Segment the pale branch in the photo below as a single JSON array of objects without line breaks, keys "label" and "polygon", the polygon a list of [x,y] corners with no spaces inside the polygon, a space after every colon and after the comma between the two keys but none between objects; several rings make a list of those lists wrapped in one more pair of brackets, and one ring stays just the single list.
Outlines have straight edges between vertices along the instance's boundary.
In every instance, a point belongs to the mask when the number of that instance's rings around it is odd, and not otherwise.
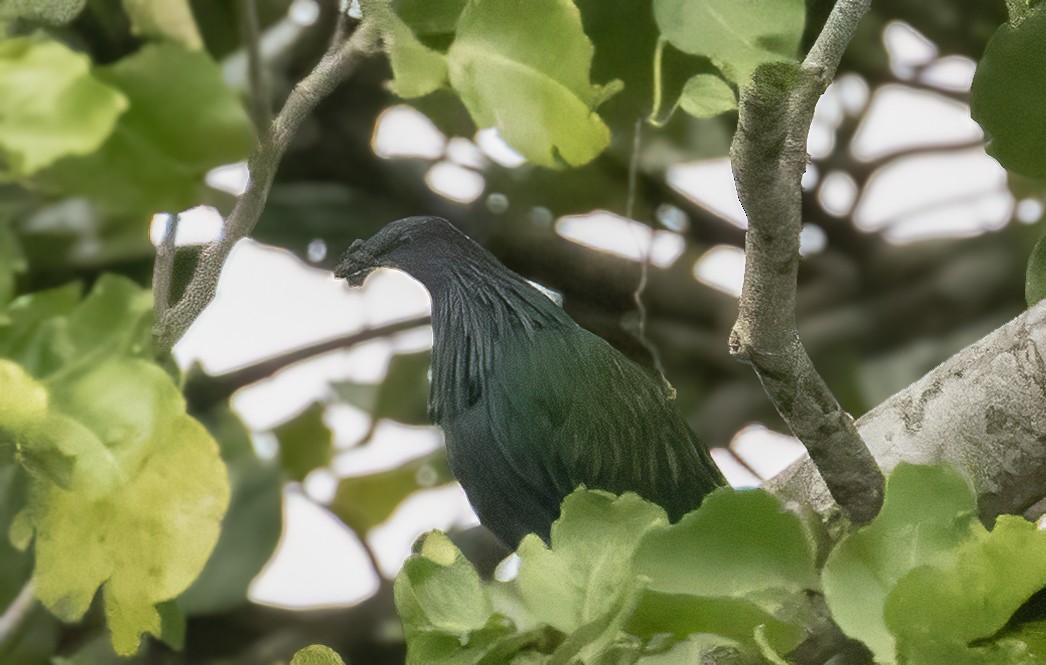
[{"label": "pale branch", "polygon": [[169,351],[213,299],[222,269],[234,246],[252,232],[262,212],[279,163],[297,130],[319,102],[330,94],[359,64],[365,56],[374,50],[378,40],[378,30],[372,21],[364,20],[345,42],[335,41],[312,71],[294,87],[287,100],[267,131],[261,138],[248,161],[249,182],[227,219],[219,238],[204,249],[194,274],[182,298],[157,321],[155,338],[158,352]]},{"label": "pale branch", "polygon": [[749,221],[745,247],[746,266],[738,318],[730,336],[730,349],[735,358],[752,365],[775,408],[805,446],[834,497],[854,522],[865,523],[877,514],[882,502],[883,476],[852,422],[814,367],[799,338],[795,314],[802,208],[801,180],[807,165],[807,139],[817,101],[826,89],[859,22],[870,6],[870,0],[838,0],[822,31],[801,65],[778,63],[760,67],[741,95],[738,127],[730,153],[738,194]]},{"label": "pale branch", "polygon": [[[1042,302],[945,361],[912,385],[894,395],[859,419],[857,427],[883,469],[889,470],[901,462],[920,463],[949,462],[972,480],[982,518],[988,521],[1000,514],[1028,512],[1046,497],[1046,302]],[[819,514],[831,533],[838,534],[839,509],[810,459],[805,457],[766,483],[765,487],[783,499],[788,507],[805,512],[807,507]]]},{"label": "pale branch", "polygon": [[237,7],[239,18],[241,37],[243,41],[248,65],[249,97],[249,109],[257,131],[264,132],[272,122],[271,93],[261,54],[260,31],[256,0],[238,0]]},{"label": "pale branch", "polygon": [[0,616],[0,645],[2,645],[16,633],[35,603],[35,588],[33,583],[30,579],[23,587]]},{"label": "pale branch", "polygon": [[174,270],[176,246],[176,239],[180,218],[179,214],[167,214],[167,221],[162,238],[156,249],[156,258],[154,262],[152,286],[154,301],[154,321],[161,321],[168,309],[171,290],[171,282]]}]

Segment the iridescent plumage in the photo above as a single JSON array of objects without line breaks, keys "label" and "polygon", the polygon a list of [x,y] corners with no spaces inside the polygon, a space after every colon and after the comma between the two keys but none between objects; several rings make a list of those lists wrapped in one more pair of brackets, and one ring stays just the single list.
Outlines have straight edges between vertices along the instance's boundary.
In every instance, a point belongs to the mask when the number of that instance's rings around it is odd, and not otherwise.
[{"label": "iridescent plumage", "polygon": [[446,221],[435,217],[411,217],[389,224],[367,241],[356,241],[340,261],[335,274],[358,286],[374,268],[389,267],[405,271],[423,284],[431,294],[434,340],[429,409],[432,420],[444,430],[451,467],[483,524],[509,546],[515,546],[526,533],[536,533],[547,541],[562,499],[579,485],[616,492],[632,491],[664,507],[673,521],[698,506],[705,495],[725,483],[715,463],[676,409],[670,388],[658,373],[630,361],[602,339],[577,325],[556,303]]}]

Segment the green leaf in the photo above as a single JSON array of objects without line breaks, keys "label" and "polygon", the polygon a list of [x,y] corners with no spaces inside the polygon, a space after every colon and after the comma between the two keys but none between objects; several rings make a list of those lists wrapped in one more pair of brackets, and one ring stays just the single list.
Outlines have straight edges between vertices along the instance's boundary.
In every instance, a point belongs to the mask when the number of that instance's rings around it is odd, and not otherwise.
[{"label": "green leaf", "polygon": [[320,645],[312,645],[296,652],[292,658],[290,665],[345,665],[344,662],[338,654],[328,647]]},{"label": "green leaf", "polygon": [[636,549],[648,531],[667,525],[667,517],[661,508],[629,492],[619,497],[600,491],[578,490],[567,497],[562,504],[560,517],[552,524],[550,549],[535,535],[526,535],[519,547],[520,566],[516,584],[522,598],[536,621],[547,624],[565,633],[570,633],[584,625],[612,613],[634,591],[636,575],[631,562]]},{"label": "green leaf", "polygon": [[447,84],[448,76],[447,60],[443,54],[423,44],[405,23],[389,11],[389,18],[384,30],[384,43],[394,75],[390,88],[394,94],[407,99],[424,96]]},{"label": "green leaf", "polygon": [[73,20],[82,10],[87,0],[0,0],[0,21],[6,21],[16,19],[22,19],[32,22],[53,25],[63,25]]},{"label": "green leaf", "polygon": [[898,654],[903,662],[928,662],[920,655],[926,651],[933,653],[943,646],[956,653],[962,653],[971,642],[992,636],[1005,626],[1015,611],[1036,592],[1046,586],[1046,534],[1019,516],[1005,515],[997,519],[994,529],[988,532],[976,522],[972,536],[958,548],[951,560],[915,568],[901,579],[890,593],[885,603],[885,622],[897,638]]},{"label": "green leaf", "polygon": [[1046,298],[1046,234],[1035,244],[1028,262],[1026,277],[1026,298],[1029,308],[1045,298]]},{"label": "green leaf", "polygon": [[[14,547],[10,541],[8,535],[16,515],[23,508],[26,498],[27,478],[15,464],[0,464],[0,607],[8,607],[28,580],[31,573],[32,561],[29,554]],[[4,654],[0,646],[0,655]]]},{"label": "green leaf", "polygon": [[490,600],[484,592],[478,573],[444,533],[432,530],[415,544],[415,553],[405,561],[403,568],[395,583],[396,605],[407,634],[433,629],[462,637],[485,627],[493,612]]},{"label": "green leaf", "polygon": [[194,583],[178,599],[178,605],[189,615],[217,614],[229,611],[247,602],[247,592],[252,581],[270,559],[278,543],[283,527],[282,473],[278,465],[269,460],[261,460],[255,454],[246,429],[228,407],[222,406],[203,415],[200,419],[220,445],[222,458],[228,469],[231,488],[231,498],[218,542],[204,569]]},{"label": "green leaf", "polygon": [[454,32],[467,0],[398,0],[393,4],[393,8],[398,17],[417,35],[442,35]]},{"label": "green leaf", "polygon": [[673,646],[665,652],[643,656],[637,661],[638,665],[690,665],[707,662],[741,665],[758,661],[756,656],[744,650],[740,644],[715,635],[695,635]]},{"label": "green leaf", "polygon": [[769,62],[796,59],[805,21],[805,0],[654,0],[654,14],[661,32],[671,43],[684,52],[708,57],[739,86],[746,85],[751,75],[759,65]]},{"label": "green leaf", "polygon": [[82,617],[99,587],[103,589],[106,613],[115,651],[124,656],[136,652],[142,632],[167,637],[159,605],[177,596],[196,578],[214,547],[229,498],[228,480],[214,441],[197,421],[186,415],[183,399],[168,375],[156,365],[133,359],[112,359],[53,388],[54,405],[100,433],[105,448],[121,472],[120,482],[106,491],[72,492],[44,479],[34,480],[23,519],[35,532],[35,580],[38,599],[59,618],[72,622]]},{"label": "green leaf", "polygon": [[85,299],[78,303],[80,288],[75,284],[23,296],[12,302],[5,313],[8,321],[0,324],[0,354],[18,361],[34,376],[44,379],[52,378],[56,372],[68,373],[111,356],[148,356],[151,352],[152,298],[150,291],[121,276],[103,273]]},{"label": "green leaf", "polygon": [[0,326],[2,326],[3,308],[15,296],[15,275],[24,272],[28,266],[18,238],[12,229],[0,217]]},{"label": "green leaf", "polygon": [[334,387],[339,396],[345,401],[371,413],[374,425],[383,418],[409,425],[423,426],[431,424],[428,414],[429,370],[431,363],[431,350],[418,352],[392,355],[384,380],[379,384],[361,384],[350,382],[338,382]]},{"label": "green leaf", "polygon": [[0,42],[0,156],[8,163],[16,178],[31,175],[64,157],[89,154],[97,150],[113,131],[119,117],[129,107],[127,98],[117,90],[91,75],[89,57],[73,51],[59,42],[33,37],[22,37]]},{"label": "green leaf", "polygon": [[406,498],[418,490],[444,485],[453,482],[454,478],[449,468],[445,450],[440,450],[391,470],[362,476],[345,478],[340,481],[330,508],[345,524],[358,534],[365,534],[374,527],[386,521]]},{"label": "green leaf", "polygon": [[986,134],[988,151],[1007,169],[1033,178],[1046,178],[1046,115],[1041,112],[1046,106],[1046,5],[1040,4],[1031,9],[1017,25],[1012,23],[1001,26],[988,43],[975,74],[971,91],[971,112],[973,119],[980,124]]},{"label": "green leaf", "polygon": [[737,100],[733,89],[722,79],[716,76],[708,74],[698,74],[689,79],[684,87],[679,100],[679,106],[690,115],[700,118],[708,118],[737,109]]},{"label": "green leaf", "polygon": [[769,590],[800,590],[819,588],[810,541],[798,517],[784,510],[776,498],[762,490],[740,490],[721,489],[707,496],[699,509],[686,515],[676,524],[649,534],[636,554],[636,571],[651,579],[649,589],[666,593],[683,593],[698,596],[755,597]]},{"label": "green leaf", "polygon": [[583,32],[580,16],[575,5],[568,0],[535,0],[507,5],[500,0],[469,0],[459,20],[457,35],[447,54],[450,81],[479,127],[496,126],[504,139],[533,163],[548,167],[577,166],[593,160],[609,143],[609,130],[594,110],[603,101],[619,89],[620,85],[596,86],[588,79],[594,48]]},{"label": "green leaf", "polygon": [[976,524],[974,495],[967,482],[950,467],[899,464],[888,478],[883,508],[871,524],[846,536],[828,556],[822,575],[825,597],[833,618],[846,634],[865,643],[880,661],[893,662],[896,643],[884,617],[884,607],[894,585],[913,569],[921,566],[947,564],[955,555],[955,548],[969,537]]},{"label": "green leaf", "polygon": [[169,42],[149,45],[112,65],[97,69],[97,78],[124,93],[131,106],[121,118],[109,140],[94,154],[84,157],[66,159],[38,175],[37,186],[47,193],[66,195],[81,195],[93,199],[102,209],[114,213],[132,213],[145,218],[158,211],[179,211],[198,203],[205,173],[211,168],[245,159],[254,143],[252,126],[236,93],[225,85],[219,67],[205,54]]},{"label": "green leaf", "polygon": [[324,409],[323,404],[315,403],[289,421],[278,426],[274,431],[279,446],[281,466],[289,477],[300,482],[314,469],[323,467],[330,463],[333,452],[332,433],[323,421]]},{"label": "green leaf", "polygon": [[682,594],[669,594],[646,590],[641,596],[636,608],[626,627],[629,632],[647,640],[667,633],[680,640],[687,640],[694,636],[713,635],[718,637],[717,642],[740,646],[748,650],[756,649],[755,632],[762,627],[767,640],[777,650],[785,654],[795,648],[802,640],[805,634],[801,627],[779,620],[752,602],[738,598],[704,597]]},{"label": "green leaf", "polygon": [[122,0],[124,10],[131,22],[132,33],[140,37],[162,40],[166,39],[179,44],[190,50],[199,50],[204,47],[188,0]]}]

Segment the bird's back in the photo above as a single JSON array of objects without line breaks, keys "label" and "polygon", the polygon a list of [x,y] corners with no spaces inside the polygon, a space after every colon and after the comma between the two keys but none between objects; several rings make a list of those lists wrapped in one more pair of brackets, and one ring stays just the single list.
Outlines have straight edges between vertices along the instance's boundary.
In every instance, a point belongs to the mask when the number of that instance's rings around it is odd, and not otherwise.
[{"label": "bird's back", "polygon": [[562,499],[579,485],[618,493],[632,491],[664,507],[673,521],[698,506],[704,496],[724,482],[716,466],[679,413],[661,377],[627,359],[605,341],[572,323],[528,330],[519,327],[501,335],[474,404],[441,424],[445,432],[452,466],[482,522],[509,545],[515,545],[522,536],[532,531],[547,540]]}]

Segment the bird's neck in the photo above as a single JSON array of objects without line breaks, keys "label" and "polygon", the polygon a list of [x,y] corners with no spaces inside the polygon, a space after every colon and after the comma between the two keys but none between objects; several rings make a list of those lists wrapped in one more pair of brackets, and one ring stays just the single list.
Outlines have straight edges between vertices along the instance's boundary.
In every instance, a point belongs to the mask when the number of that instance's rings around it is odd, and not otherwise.
[{"label": "bird's neck", "polygon": [[430,410],[433,419],[439,423],[466,410],[482,398],[482,388],[500,349],[505,345],[527,343],[536,330],[553,326],[576,325],[563,310],[535,287],[497,262],[492,265],[461,265],[455,269],[450,279],[443,280],[439,288],[431,291],[433,307],[433,359]]}]

